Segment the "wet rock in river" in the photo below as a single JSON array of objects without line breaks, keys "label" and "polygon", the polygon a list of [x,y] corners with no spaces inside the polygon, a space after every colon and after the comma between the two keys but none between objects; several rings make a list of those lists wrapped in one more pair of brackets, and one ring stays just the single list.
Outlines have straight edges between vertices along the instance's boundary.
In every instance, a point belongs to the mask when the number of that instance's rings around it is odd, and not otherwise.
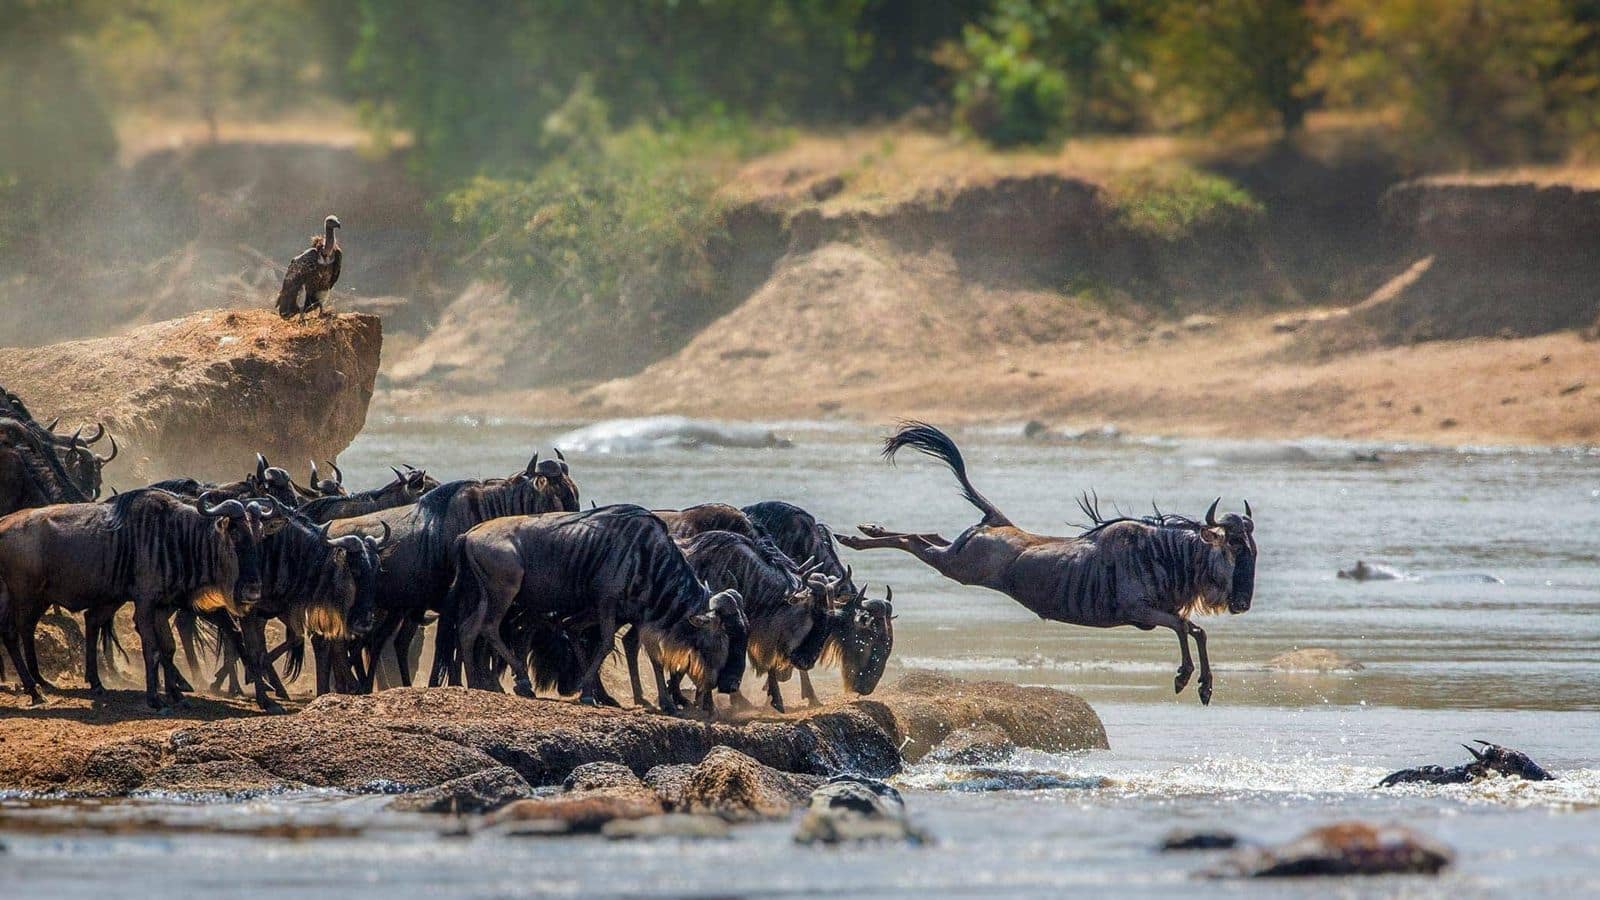
[{"label": "wet rock in river", "polygon": [[1240,843],[1238,836],[1230,832],[1219,830],[1202,830],[1174,829],[1165,836],[1160,845],[1160,851],[1166,852],[1205,851],[1211,850],[1232,849]]},{"label": "wet rock in river", "polygon": [[523,835],[546,835],[599,832],[606,824],[617,820],[640,819],[661,814],[661,805],[640,798],[614,795],[601,792],[584,792],[518,800],[490,814],[485,823],[487,827],[502,834]]},{"label": "wet rock in river", "polygon": [[717,747],[712,750],[701,763],[695,766],[685,785],[678,806],[682,811],[714,814],[733,821],[767,818],[782,818],[806,799],[810,792],[821,780],[817,778],[781,772],[761,764],[743,753],[726,747]]},{"label": "wet rock in river", "polygon": [[956,730],[982,724],[992,724],[1005,733],[1015,745],[1052,752],[1108,748],[1104,726],[1091,707],[1078,696],[1051,688],[1022,686],[996,681],[969,682],[925,670],[910,671],[889,691],[856,701],[857,708],[877,711],[876,717],[886,724],[907,761],[916,762]]},{"label": "wet rock in river", "polygon": [[452,780],[430,788],[397,797],[388,804],[391,810],[412,812],[473,814],[487,812],[532,795],[533,789],[513,768],[498,766]]},{"label": "wet rock in river", "polygon": [[669,813],[640,819],[618,819],[607,823],[602,829],[602,834],[609,839],[647,839],[670,838],[695,839],[718,839],[730,837],[729,824],[717,815]]},{"label": "wet rock in river", "polygon": [[880,781],[851,775],[842,775],[833,778],[810,794],[806,809],[794,836],[796,842],[804,844],[822,843],[829,844],[866,840],[886,840],[922,843],[928,839],[926,833],[907,819],[903,798],[896,789]]},{"label": "wet rock in river", "polygon": [[923,757],[922,762],[952,765],[976,765],[995,762],[1011,755],[1016,749],[1016,745],[1005,731],[993,723],[984,722],[951,733]]},{"label": "wet rock in river", "polygon": [[139,785],[137,794],[160,792],[224,795],[235,799],[264,794],[306,789],[308,785],[298,780],[283,778],[266,771],[252,761],[241,759],[222,759],[199,762],[169,765],[155,771]]},{"label": "wet rock in river", "polygon": [[1378,825],[1360,821],[1347,821],[1317,828],[1289,842],[1271,847],[1249,848],[1239,851],[1207,874],[1213,877],[1283,877],[1424,874],[1436,874],[1453,862],[1453,853],[1447,846],[1398,824]]}]

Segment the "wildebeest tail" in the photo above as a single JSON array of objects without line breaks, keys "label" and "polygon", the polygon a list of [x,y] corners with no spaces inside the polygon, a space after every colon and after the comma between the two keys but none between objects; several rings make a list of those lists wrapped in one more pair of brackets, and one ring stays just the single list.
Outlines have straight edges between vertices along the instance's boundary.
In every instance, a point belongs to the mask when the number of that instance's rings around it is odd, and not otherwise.
[{"label": "wildebeest tail", "polygon": [[302,671],[305,659],[306,640],[303,636],[296,640],[294,636],[290,636],[286,652],[285,675],[285,681],[292,681],[298,679]]},{"label": "wildebeest tail", "polygon": [[444,685],[451,673],[460,670],[467,662],[474,649],[459,647],[459,628],[468,616],[479,615],[487,612],[482,579],[477,565],[468,551],[466,538],[464,534],[455,540],[453,551],[455,575],[444,602],[444,607],[439,616],[435,633],[435,652],[429,680],[430,687]]},{"label": "wildebeest tail", "polygon": [[973,486],[969,480],[963,458],[954,440],[937,427],[918,421],[904,421],[898,431],[886,439],[882,455],[892,463],[899,449],[907,447],[939,460],[951,469],[963,489],[963,497],[984,513],[983,524],[995,526],[1011,525],[1010,520],[979,492]]},{"label": "wildebeest tail", "polygon": [[221,655],[221,636],[213,632],[207,635],[201,628],[202,620],[190,609],[180,609],[174,617],[173,623],[182,643],[185,659],[192,673],[198,675],[201,671],[197,647],[214,656]]}]

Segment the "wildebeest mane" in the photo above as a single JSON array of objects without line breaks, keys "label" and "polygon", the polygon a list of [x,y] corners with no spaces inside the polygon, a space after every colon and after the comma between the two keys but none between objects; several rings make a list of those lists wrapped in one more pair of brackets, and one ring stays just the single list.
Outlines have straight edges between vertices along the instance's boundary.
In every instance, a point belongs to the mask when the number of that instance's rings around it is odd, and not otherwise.
[{"label": "wildebeest mane", "polygon": [[13,419],[20,428],[10,430],[17,438],[8,444],[17,454],[28,474],[45,498],[52,503],[65,503],[86,502],[91,499],[68,474],[54,448],[46,443],[39,433],[43,427],[31,422]]},{"label": "wildebeest mane", "polygon": [[1086,538],[1094,536],[1108,526],[1124,522],[1134,522],[1156,528],[1169,528],[1198,531],[1205,527],[1199,521],[1179,514],[1164,513],[1152,502],[1152,514],[1145,516],[1127,516],[1118,511],[1116,516],[1106,517],[1100,512],[1098,494],[1087,490],[1076,501],[1080,509],[1089,520],[1089,525],[1079,526],[1084,529],[1079,536]]}]

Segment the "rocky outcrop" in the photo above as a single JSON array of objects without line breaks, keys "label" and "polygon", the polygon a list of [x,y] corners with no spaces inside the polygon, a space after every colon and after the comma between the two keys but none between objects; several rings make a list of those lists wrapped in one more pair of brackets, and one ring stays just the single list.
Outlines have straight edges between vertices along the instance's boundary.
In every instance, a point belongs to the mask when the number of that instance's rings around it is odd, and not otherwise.
[{"label": "rocky outcrop", "polygon": [[378,369],[382,342],[381,324],[375,316],[348,313],[300,323],[284,321],[267,309],[210,310],[139,328],[118,336],[25,349],[0,349],[0,368],[7,388],[25,398],[38,416],[61,416],[63,423],[103,422],[122,445],[121,456],[106,468],[107,483],[123,487],[178,475],[233,481],[252,469],[256,451],[287,461],[335,458],[363,428]]},{"label": "rocky outcrop", "polygon": [[813,792],[808,799],[806,811],[798,825],[794,838],[800,844],[835,844],[871,840],[908,842],[920,845],[929,839],[925,831],[908,820],[903,799],[896,789],[880,781],[850,775],[834,777]]},{"label": "rocky outcrop", "polygon": [[[563,701],[539,700],[461,688],[395,689],[365,696],[331,695],[314,700],[295,716],[237,718],[193,724],[168,732],[111,739],[85,750],[69,764],[56,757],[52,783],[79,795],[125,795],[143,790],[246,794],[309,787],[373,793],[418,793],[401,806],[441,811],[493,808],[540,788],[563,785],[562,797],[595,799],[592,815],[569,803],[571,815],[590,823],[619,796],[670,812],[712,814],[734,819],[787,814],[827,777],[847,773],[879,779],[900,771],[899,745],[917,757],[959,728],[977,728],[983,746],[1004,743],[1055,751],[1106,747],[1104,729],[1087,703],[1065,692],[988,682],[968,683],[928,673],[911,673],[898,685],[864,698],[799,713],[734,723],[704,723],[637,710],[594,709]],[[24,766],[1,788],[31,786],[34,777]]]},{"label": "rocky outcrop", "polygon": [[924,762],[941,764],[970,766],[996,762],[1012,754],[1016,749],[1016,745],[1005,731],[993,723],[985,722],[952,732],[922,758]]},{"label": "rocky outcrop", "polygon": [[1054,752],[1108,748],[1104,726],[1091,707],[1076,695],[1044,687],[1024,687],[1005,682],[969,682],[926,671],[911,671],[889,691],[856,702],[862,708],[875,708],[885,727],[891,730],[906,760],[914,763],[954,732],[966,728],[991,724],[1018,746]]}]

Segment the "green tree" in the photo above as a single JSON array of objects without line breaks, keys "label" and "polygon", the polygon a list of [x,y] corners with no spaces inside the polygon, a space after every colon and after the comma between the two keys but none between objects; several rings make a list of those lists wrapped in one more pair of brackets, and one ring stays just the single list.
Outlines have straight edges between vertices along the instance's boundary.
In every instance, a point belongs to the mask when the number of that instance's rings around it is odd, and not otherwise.
[{"label": "green tree", "polygon": [[1155,54],[1158,79],[1165,91],[1194,105],[1200,122],[1210,125],[1231,116],[1255,117],[1266,113],[1274,117],[1286,138],[1300,130],[1312,101],[1306,78],[1316,55],[1316,22],[1306,0],[1206,0],[1202,2],[1170,4],[1161,16]]}]

